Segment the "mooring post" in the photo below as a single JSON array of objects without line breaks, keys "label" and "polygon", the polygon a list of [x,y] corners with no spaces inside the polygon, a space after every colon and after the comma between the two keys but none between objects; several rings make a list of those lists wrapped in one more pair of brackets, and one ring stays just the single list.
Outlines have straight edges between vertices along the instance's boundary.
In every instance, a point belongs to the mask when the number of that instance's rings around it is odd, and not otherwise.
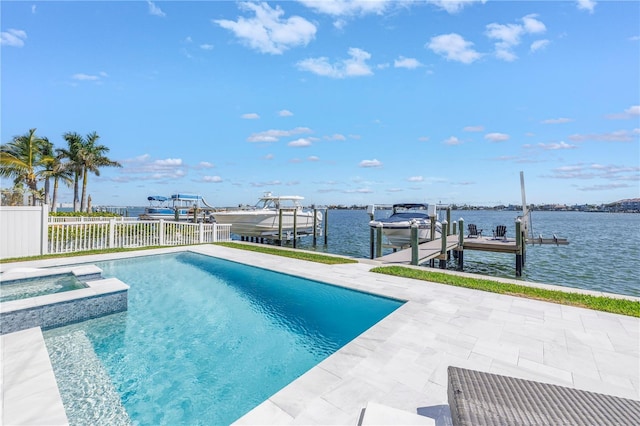
[{"label": "mooring post", "polygon": [[278,231],[279,245],[282,246],[283,235],[282,234],[282,220],[283,214],[282,209],[279,209],[279,214]]},{"label": "mooring post", "polygon": [[324,226],[324,245],[326,246],[328,242],[328,208],[325,209],[324,222],[323,220]]},{"label": "mooring post", "polygon": [[430,216],[430,239],[431,241],[435,240],[436,226],[436,216]]},{"label": "mooring post", "polygon": [[440,269],[446,269],[447,245],[448,225],[448,221],[446,220],[442,222],[441,251],[439,259],[439,265]]},{"label": "mooring post", "polygon": [[522,244],[523,238],[522,240],[521,225],[521,221],[518,217],[515,222],[516,244],[516,276],[521,278],[522,272],[523,261],[522,256]]},{"label": "mooring post", "polygon": [[382,233],[383,227],[382,223],[378,223],[376,226],[376,257],[381,257],[382,255]]},{"label": "mooring post", "polygon": [[314,217],[313,218],[313,247],[316,247],[317,239],[317,210],[314,206],[313,213]]},{"label": "mooring post", "polygon": [[[375,235],[374,232],[374,228],[370,226],[370,258],[374,260],[374,249],[375,243],[374,239]],[[367,211],[369,218],[370,222],[374,220],[375,205],[369,205]]]},{"label": "mooring post", "polygon": [[459,232],[458,237],[458,268],[463,271],[463,265],[464,243],[464,219],[460,218],[458,222],[458,228]]},{"label": "mooring post", "polygon": [[293,212],[294,213],[293,218],[293,248],[297,248],[297,209],[294,209]]},{"label": "mooring post", "polygon": [[[451,206],[447,207],[446,218],[447,223],[452,223],[451,220]],[[455,233],[455,231],[453,231],[448,233],[446,234],[448,235],[452,235],[450,234]],[[448,230],[451,231],[451,229]]]},{"label": "mooring post", "polygon": [[411,265],[418,265],[419,250],[418,241],[418,225],[415,220],[412,220],[411,227],[411,232],[410,236],[411,240]]}]

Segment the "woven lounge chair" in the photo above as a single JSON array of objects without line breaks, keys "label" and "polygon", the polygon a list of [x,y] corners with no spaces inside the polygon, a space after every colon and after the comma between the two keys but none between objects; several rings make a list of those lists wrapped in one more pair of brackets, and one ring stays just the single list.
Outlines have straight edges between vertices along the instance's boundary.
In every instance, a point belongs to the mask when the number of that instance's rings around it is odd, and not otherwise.
[{"label": "woven lounge chair", "polygon": [[494,231],[493,234],[493,238],[496,239],[503,238],[501,239],[506,239],[507,227],[504,225],[498,225]]},{"label": "woven lounge chair", "polygon": [[468,224],[468,238],[474,238],[481,237],[482,235],[482,229],[478,230],[476,224]]},{"label": "woven lounge chair", "polygon": [[566,387],[449,366],[448,371],[448,400],[451,412],[453,426],[464,426],[481,425],[485,426],[512,425],[640,425],[640,401],[580,390]]}]

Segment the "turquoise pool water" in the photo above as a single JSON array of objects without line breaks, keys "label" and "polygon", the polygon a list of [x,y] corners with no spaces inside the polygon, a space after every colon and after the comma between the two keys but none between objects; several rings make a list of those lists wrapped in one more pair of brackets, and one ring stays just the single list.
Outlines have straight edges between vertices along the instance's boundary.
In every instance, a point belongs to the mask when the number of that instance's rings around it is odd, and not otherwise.
[{"label": "turquoise pool water", "polygon": [[198,425],[229,424],[247,412],[399,307],[401,302],[193,253],[182,253],[96,263],[106,277],[117,277],[129,285],[129,311],[45,332],[45,338],[70,424],[135,424]]},{"label": "turquoise pool water", "polygon": [[71,273],[66,274],[52,275],[41,277],[7,281],[3,281],[0,285],[0,302],[4,302],[51,294],[84,288],[87,287]]}]

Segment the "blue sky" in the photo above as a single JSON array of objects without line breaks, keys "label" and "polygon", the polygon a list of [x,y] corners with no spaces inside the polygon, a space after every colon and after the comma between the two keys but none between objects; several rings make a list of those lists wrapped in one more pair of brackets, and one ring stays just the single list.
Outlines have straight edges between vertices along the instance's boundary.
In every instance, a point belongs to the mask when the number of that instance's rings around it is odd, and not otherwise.
[{"label": "blue sky", "polygon": [[[266,190],[281,195],[303,195],[307,204],[362,204],[416,201],[485,205],[520,203],[519,171],[524,171],[528,203],[601,203],[640,196],[640,1],[356,1],[350,0],[265,2],[199,1],[41,2],[1,2],[1,143],[34,128],[58,147],[66,146],[61,134],[72,130],[84,134],[96,131],[122,169],[103,169],[100,177],[89,177],[89,192],[95,205],[146,205],[146,196],[186,192],[199,193],[216,206],[251,204]],[[62,187],[60,201],[71,202],[72,190]]]}]

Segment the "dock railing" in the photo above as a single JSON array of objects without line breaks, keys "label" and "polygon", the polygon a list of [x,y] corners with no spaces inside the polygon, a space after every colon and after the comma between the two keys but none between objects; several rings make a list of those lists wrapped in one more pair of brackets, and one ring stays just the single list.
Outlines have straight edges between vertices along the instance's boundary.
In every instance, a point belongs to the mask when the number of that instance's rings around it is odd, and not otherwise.
[{"label": "dock railing", "polygon": [[231,240],[230,225],[163,221],[124,220],[117,218],[87,221],[82,220],[59,222],[49,221],[47,235],[47,254],[66,253],[114,248],[130,248],[156,246],[172,246],[211,243]]}]

